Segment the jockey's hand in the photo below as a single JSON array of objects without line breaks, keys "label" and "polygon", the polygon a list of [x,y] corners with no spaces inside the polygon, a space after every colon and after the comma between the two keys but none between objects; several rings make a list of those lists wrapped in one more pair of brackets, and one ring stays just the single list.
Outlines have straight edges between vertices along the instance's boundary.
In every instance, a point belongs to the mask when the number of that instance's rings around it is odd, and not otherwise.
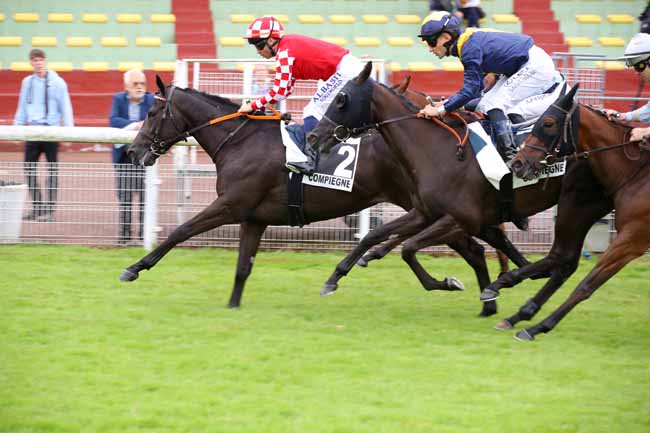
[{"label": "jockey's hand", "polygon": [[602,109],[601,111],[607,116],[609,120],[612,120],[617,119],[620,117],[620,113],[618,111],[610,109]]},{"label": "jockey's hand", "polygon": [[437,102],[433,105],[427,104],[424,108],[420,110],[417,117],[422,117],[426,118],[435,117],[441,117],[445,112],[440,113],[440,108],[445,103],[441,101],[441,102]]},{"label": "jockey's hand", "polygon": [[650,127],[646,128],[633,128],[631,133],[630,140],[631,141],[639,141],[644,139],[650,137]]},{"label": "jockey's hand", "polygon": [[249,113],[253,111],[253,108],[250,102],[248,101],[244,101],[238,110],[238,112],[247,113]]}]

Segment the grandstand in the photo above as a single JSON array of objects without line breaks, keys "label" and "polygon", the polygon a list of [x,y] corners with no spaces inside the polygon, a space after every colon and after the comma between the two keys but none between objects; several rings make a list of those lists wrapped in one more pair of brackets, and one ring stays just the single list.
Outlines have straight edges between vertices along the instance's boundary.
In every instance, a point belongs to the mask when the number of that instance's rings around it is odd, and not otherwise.
[{"label": "grandstand", "polygon": [[[428,13],[428,2],[424,0],[247,0],[135,0],[125,3],[106,0],[79,1],[75,0],[17,2],[5,0],[0,2],[0,96],[0,124],[12,123],[20,81],[31,69],[26,55],[32,47],[42,48],[47,52],[49,66],[60,73],[70,86],[77,125],[105,126],[110,102],[110,95],[121,88],[121,71],[135,67],[145,68],[151,84],[155,73],[161,73],[166,80],[171,79],[177,58],[255,58],[255,53],[241,37],[247,25],[256,15],[273,14],[283,22],[288,32],[300,33],[324,39],[348,48],[358,57],[386,58],[395,82],[407,74],[413,75],[413,87],[437,95],[449,94],[462,85],[462,65],[452,57],[440,60],[429,54],[417,38],[420,20]],[[639,27],[636,17],[646,5],[643,0],[482,0],[486,16],[482,23],[484,27],[530,34],[547,52],[563,52],[601,54],[611,57],[620,56],[626,43]],[[606,68],[606,93],[616,96],[636,94],[638,82],[631,71],[625,70],[620,62],[604,62],[595,66]]]}]

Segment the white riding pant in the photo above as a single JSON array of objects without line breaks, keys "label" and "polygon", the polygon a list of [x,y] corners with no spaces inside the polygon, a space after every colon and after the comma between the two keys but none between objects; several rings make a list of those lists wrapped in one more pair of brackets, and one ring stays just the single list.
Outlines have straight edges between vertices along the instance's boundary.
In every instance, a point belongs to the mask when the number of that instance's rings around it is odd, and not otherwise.
[{"label": "white riding pant", "polygon": [[335,73],[325,81],[319,81],[318,85],[318,89],[310,101],[305,107],[303,111],[303,119],[307,117],[312,116],[319,120],[323,117],[333,99],[349,80],[356,77],[363,69],[364,65],[359,59],[350,54],[346,54],[341,60],[338,65]]},{"label": "white riding pant", "polygon": [[494,85],[482,98],[475,110],[486,114],[493,109],[500,109],[505,113],[509,113],[524,100],[532,96],[542,94],[553,85],[559,73],[557,73],[552,59],[545,51],[534,45],[529,50],[529,59],[516,73],[509,77],[501,76]]}]

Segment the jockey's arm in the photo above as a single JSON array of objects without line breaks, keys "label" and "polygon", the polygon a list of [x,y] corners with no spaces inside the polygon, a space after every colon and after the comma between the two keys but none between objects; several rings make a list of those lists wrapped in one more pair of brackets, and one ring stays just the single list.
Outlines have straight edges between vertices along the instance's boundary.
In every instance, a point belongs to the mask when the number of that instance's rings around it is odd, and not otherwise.
[{"label": "jockey's arm", "polygon": [[640,128],[636,128],[632,129],[631,135],[630,137],[630,141],[639,141],[645,138],[646,138],[650,137],[650,127],[642,128],[638,127]]},{"label": "jockey's arm", "polygon": [[650,122],[650,102],[633,111],[622,113],[620,113],[615,110],[607,109],[603,110],[607,115],[610,119],[618,117],[621,120],[632,122]]}]

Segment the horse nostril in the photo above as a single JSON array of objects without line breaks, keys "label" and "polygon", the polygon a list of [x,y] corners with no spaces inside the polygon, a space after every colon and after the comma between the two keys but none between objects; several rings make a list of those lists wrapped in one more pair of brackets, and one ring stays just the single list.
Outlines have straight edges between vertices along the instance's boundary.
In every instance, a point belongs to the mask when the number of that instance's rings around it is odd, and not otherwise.
[{"label": "horse nostril", "polygon": [[307,142],[312,146],[313,146],[317,143],[318,139],[318,135],[312,132],[307,135]]},{"label": "horse nostril", "polygon": [[519,177],[521,176],[523,168],[523,165],[521,161],[517,159],[516,159],[512,161],[511,170],[512,168],[513,173]]}]

